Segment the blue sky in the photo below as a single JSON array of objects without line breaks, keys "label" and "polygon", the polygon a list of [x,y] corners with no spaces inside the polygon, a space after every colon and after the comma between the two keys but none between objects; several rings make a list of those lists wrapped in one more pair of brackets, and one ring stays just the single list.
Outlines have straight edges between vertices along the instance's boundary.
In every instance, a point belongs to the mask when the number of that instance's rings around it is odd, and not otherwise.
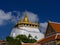
[{"label": "blue sky", "polygon": [[[26,10],[29,12],[31,12],[35,14],[37,14],[37,15],[39,18],[39,22],[43,24],[45,21],[45,25],[47,21],[48,23],[48,20],[56,22],[60,22],[60,0],[0,0],[0,11],[5,12],[4,13],[5,14],[10,15],[9,17],[8,20],[3,20],[4,24],[3,22],[0,26],[0,39],[5,39],[5,37],[9,35],[11,31],[15,24],[12,24],[15,22],[10,22],[10,19],[11,17],[10,16],[11,16],[12,16],[11,13],[15,11],[17,12],[21,12],[20,13],[25,11]],[[13,16],[13,17],[15,16],[16,17],[18,15],[13,13]],[[2,12],[2,14],[3,16],[3,14]],[[5,17],[4,19],[6,19]],[[7,14],[7,13],[8,13],[9,14]],[[21,14],[20,15],[21,17]],[[0,17],[1,18],[1,15]],[[0,20],[1,20],[2,19],[0,19]],[[2,24],[3,24],[3,25],[2,26]],[[7,25],[4,25],[5,24]],[[1,13],[1,12],[0,12],[0,13]],[[12,18],[12,19],[13,19],[13,18]]]}]

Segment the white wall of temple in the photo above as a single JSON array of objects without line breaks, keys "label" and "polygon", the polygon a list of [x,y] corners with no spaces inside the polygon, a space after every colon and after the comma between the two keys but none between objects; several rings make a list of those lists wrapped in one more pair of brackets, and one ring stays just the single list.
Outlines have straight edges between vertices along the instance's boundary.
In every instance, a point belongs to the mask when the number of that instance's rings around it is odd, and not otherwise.
[{"label": "white wall of temple", "polygon": [[36,35],[37,36],[37,40],[44,38],[44,35],[40,32],[38,28],[25,27],[21,27],[17,28],[14,28],[11,33],[12,38],[13,37],[17,37],[15,36],[22,34],[28,36],[30,34],[34,39]]},{"label": "white wall of temple", "polygon": [[24,30],[36,32],[40,32],[38,28],[36,27],[37,28],[33,27],[19,27],[20,29],[24,29]]}]

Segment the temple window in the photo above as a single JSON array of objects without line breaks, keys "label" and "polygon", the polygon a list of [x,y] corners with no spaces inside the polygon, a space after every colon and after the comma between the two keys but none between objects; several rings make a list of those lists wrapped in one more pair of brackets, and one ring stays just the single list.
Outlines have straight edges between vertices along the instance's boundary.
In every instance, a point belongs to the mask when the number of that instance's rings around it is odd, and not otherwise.
[{"label": "temple window", "polygon": [[33,24],[32,26],[34,26]]},{"label": "temple window", "polygon": [[34,25],[37,27],[38,27],[38,25]]},{"label": "temple window", "polygon": [[29,23],[28,26],[30,26]]},{"label": "temple window", "polygon": [[26,25],[24,24],[23,24],[24,26]]},{"label": "temple window", "polygon": [[31,27],[31,24],[30,25]]}]

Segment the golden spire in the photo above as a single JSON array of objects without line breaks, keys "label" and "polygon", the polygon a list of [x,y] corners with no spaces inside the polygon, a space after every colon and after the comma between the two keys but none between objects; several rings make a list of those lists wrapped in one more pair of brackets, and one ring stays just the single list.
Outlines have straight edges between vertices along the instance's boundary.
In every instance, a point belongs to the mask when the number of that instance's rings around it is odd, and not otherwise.
[{"label": "golden spire", "polygon": [[28,16],[27,15],[27,11],[25,11],[25,15],[23,21],[25,22],[29,22]]},{"label": "golden spire", "polygon": [[19,21],[17,25],[19,27],[25,26],[30,27],[35,27],[39,28],[39,24],[38,23],[34,23],[30,22],[27,14],[27,11],[25,11],[24,16],[24,18]]}]

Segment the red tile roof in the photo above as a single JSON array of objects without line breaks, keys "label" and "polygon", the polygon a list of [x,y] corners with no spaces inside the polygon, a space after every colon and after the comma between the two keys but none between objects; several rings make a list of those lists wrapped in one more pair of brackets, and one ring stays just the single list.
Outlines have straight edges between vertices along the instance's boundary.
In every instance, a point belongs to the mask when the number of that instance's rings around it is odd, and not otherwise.
[{"label": "red tile roof", "polygon": [[54,35],[43,39],[36,42],[36,43],[40,44],[38,43],[44,43],[52,40],[59,39],[60,39],[60,35]]},{"label": "red tile roof", "polygon": [[0,42],[5,42],[2,40],[0,40]]},{"label": "red tile roof", "polygon": [[60,23],[53,22],[49,22],[49,23],[53,28],[56,32],[60,32]]},{"label": "red tile roof", "polygon": [[36,42],[37,43],[42,43],[46,42],[57,39],[60,39],[60,23],[53,22],[49,22],[49,23],[52,27],[57,33],[56,34],[52,36],[46,37],[43,39]]},{"label": "red tile roof", "polygon": [[51,36],[38,41],[35,43],[42,43],[47,42],[53,40],[55,40],[55,35],[53,36]]}]

